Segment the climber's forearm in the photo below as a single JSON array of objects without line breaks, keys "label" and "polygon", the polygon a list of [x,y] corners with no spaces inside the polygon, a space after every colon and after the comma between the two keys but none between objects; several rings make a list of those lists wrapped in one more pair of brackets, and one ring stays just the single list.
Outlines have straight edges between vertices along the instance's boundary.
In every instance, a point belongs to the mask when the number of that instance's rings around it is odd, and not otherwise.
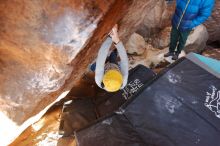
[{"label": "climber's forearm", "polygon": [[120,66],[123,77],[123,83],[122,88],[124,88],[126,86],[128,78],[128,68],[129,70],[128,57],[126,51],[122,42],[120,41],[119,43],[115,45],[117,49],[120,59],[121,59]]},{"label": "climber's forearm", "polygon": [[109,36],[104,42],[99,50],[96,62],[95,78],[95,80],[97,85],[101,88],[103,87],[101,85],[104,73],[104,68],[106,59],[110,48],[112,43],[112,40]]}]

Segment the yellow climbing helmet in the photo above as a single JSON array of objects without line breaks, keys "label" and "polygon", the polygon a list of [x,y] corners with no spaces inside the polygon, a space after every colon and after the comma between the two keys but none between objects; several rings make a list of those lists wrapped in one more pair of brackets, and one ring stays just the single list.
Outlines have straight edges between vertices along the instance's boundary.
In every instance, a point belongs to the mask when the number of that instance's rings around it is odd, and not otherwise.
[{"label": "yellow climbing helmet", "polygon": [[117,71],[119,70],[112,69],[110,70],[109,70],[105,73],[103,78],[103,82],[105,89],[109,92],[114,92],[118,91],[121,87],[122,86],[123,78],[121,72]]}]

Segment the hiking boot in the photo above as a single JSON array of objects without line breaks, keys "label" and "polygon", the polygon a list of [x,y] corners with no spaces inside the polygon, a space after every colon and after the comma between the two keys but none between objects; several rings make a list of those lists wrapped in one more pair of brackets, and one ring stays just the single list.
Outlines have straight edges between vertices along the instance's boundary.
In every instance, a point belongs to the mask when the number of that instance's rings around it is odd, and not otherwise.
[{"label": "hiking boot", "polygon": [[179,56],[179,54],[174,54],[174,57],[173,55],[172,60],[177,60]]},{"label": "hiking boot", "polygon": [[165,54],[164,53],[164,57],[174,56],[174,52],[169,52]]}]

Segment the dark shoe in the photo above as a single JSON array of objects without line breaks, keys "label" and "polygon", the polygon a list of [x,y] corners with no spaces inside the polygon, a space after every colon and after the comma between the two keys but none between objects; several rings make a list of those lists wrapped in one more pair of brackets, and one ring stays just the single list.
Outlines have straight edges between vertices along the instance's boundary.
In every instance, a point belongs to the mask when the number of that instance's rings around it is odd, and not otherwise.
[{"label": "dark shoe", "polygon": [[169,52],[165,54],[164,53],[164,57],[174,56],[174,52]]},{"label": "dark shoe", "polygon": [[179,56],[179,54],[175,54],[172,58],[172,60],[177,60]]}]

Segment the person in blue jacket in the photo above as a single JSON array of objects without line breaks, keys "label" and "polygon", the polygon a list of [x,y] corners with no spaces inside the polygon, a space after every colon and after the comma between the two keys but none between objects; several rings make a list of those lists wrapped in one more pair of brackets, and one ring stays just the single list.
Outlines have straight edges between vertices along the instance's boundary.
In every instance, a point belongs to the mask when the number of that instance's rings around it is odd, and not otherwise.
[{"label": "person in blue jacket", "polygon": [[[176,0],[176,9],[172,19],[172,26],[170,43],[169,52],[164,55],[164,57],[167,57],[172,56],[172,60],[177,60],[179,55],[184,47],[187,39],[190,33],[193,29],[194,28],[199,25],[206,21],[211,14],[215,1],[216,0]],[[167,0],[169,3],[174,0]]]}]

